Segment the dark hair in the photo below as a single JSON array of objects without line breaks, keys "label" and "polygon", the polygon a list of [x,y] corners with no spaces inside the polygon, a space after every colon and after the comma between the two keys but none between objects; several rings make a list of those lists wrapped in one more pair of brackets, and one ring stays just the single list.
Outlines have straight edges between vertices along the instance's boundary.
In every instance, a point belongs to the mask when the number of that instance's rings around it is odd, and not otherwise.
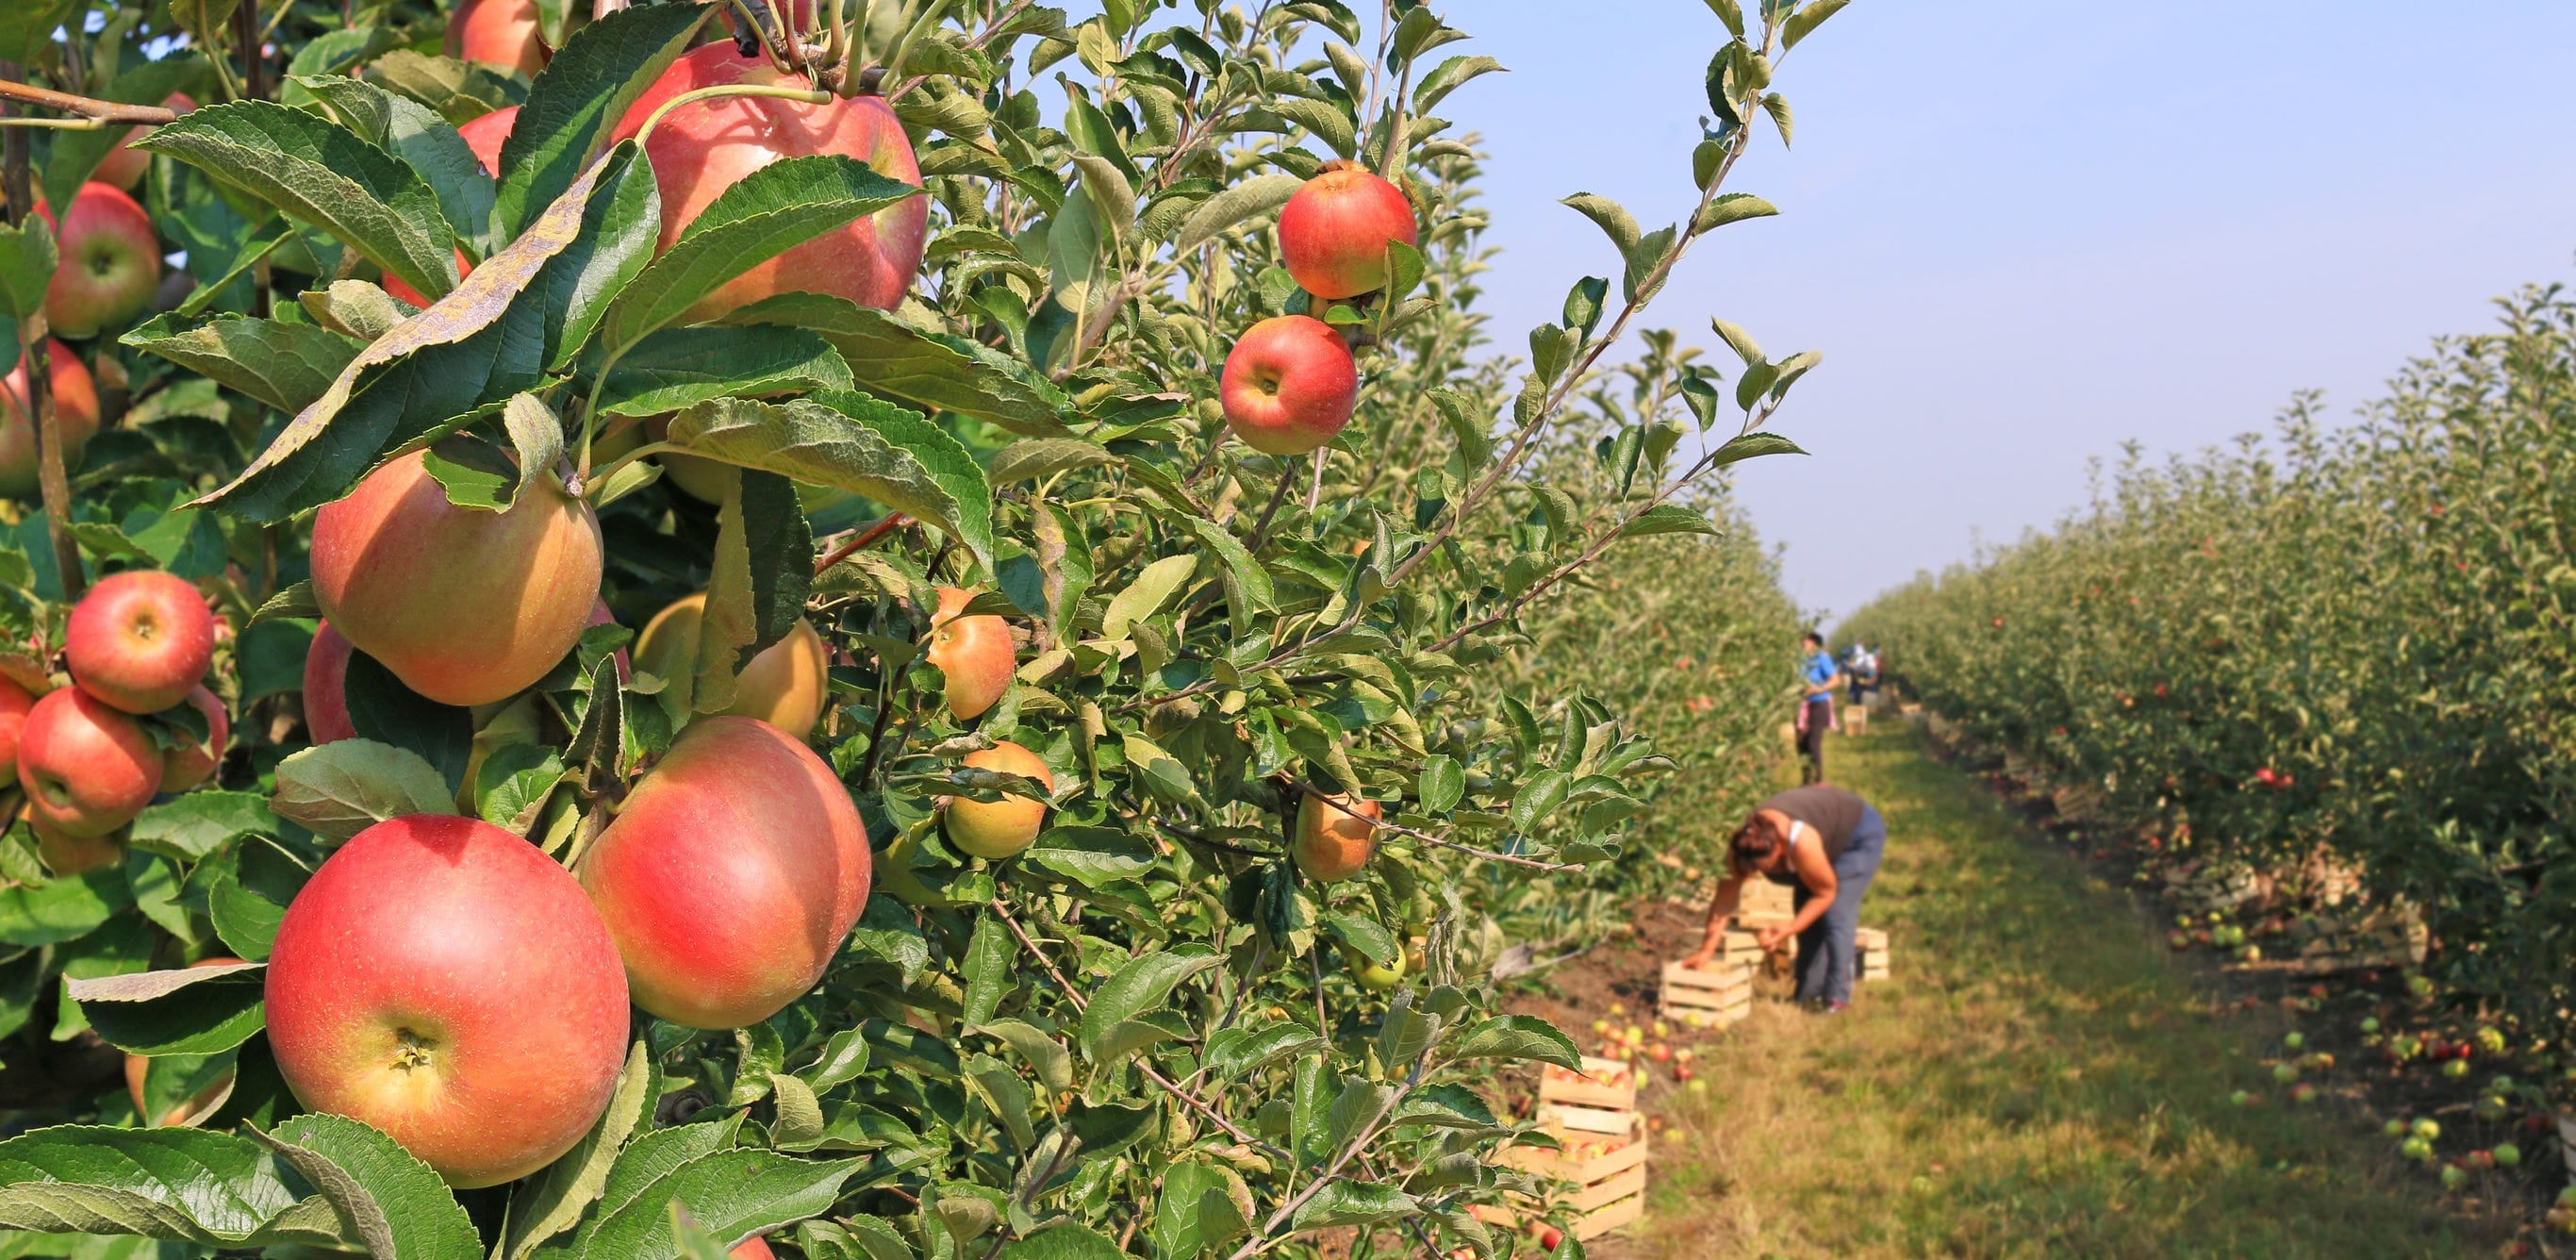
[{"label": "dark hair", "polygon": [[1757,813],[1749,817],[1736,831],[1730,840],[1730,855],[1732,863],[1739,871],[1748,869],[1756,863],[1766,860],[1781,848],[1784,840],[1778,829]]},{"label": "dark hair", "polygon": [[1824,641],[1820,633],[1811,629],[1803,635],[1802,642],[1815,645],[1821,647]]}]

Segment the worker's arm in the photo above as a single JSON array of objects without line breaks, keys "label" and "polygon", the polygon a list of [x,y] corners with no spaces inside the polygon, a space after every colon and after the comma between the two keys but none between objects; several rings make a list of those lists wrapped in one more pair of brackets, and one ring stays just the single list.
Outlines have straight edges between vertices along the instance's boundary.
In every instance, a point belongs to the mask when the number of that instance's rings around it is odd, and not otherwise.
[{"label": "worker's arm", "polygon": [[1726,926],[1739,907],[1744,876],[1737,875],[1722,880],[1710,904],[1703,942],[1699,950],[1684,961],[1685,965],[1695,969],[1703,967],[1713,960],[1722,942]]}]

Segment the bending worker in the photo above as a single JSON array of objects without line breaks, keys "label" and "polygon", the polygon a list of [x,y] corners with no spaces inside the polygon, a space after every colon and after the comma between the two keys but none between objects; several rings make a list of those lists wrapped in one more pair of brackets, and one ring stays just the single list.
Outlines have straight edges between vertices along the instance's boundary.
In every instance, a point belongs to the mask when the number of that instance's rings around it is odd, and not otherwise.
[{"label": "bending worker", "polygon": [[1738,910],[1743,882],[1755,876],[1792,887],[1795,912],[1790,924],[1762,929],[1758,942],[1766,954],[1793,935],[1798,941],[1796,998],[1830,1014],[1850,1005],[1857,964],[1855,938],[1862,898],[1880,866],[1888,833],[1880,814],[1857,794],[1820,783],[1781,792],[1762,803],[1734,834],[1730,845],[1729,876],[1721,882],[1710,905],[1704,943],[1684,964],[1699,969],[1715,958],[1730,919]]}]

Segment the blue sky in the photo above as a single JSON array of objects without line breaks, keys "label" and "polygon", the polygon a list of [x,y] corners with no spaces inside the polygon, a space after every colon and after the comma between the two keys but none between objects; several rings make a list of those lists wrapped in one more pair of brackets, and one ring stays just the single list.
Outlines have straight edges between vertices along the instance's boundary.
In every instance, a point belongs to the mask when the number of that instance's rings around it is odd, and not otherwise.
[{"label": "blue sky", "polygon": [[[1729,186],[1777,201],[1783,217],[1725,227],[1688,260],[1650,316],[1731,360],[1707,329],[1711,314],[1744,324],[1773,355],[1813,345],[1827,354],[1774,424],[1815,453],[1745,465],[1739,486],[1766,539],[1785,543],[1790,592],[1807,606],[1846,614],[1881,589],[2052,520],[2084,498],[2087,460],[2134,438],[2156,452],[2186,451],[2266,426],[2295,388],[2325,388],[2329,415],[2346,416],[2435,334],[2483,328],[2492,298],[2524,283],[2576,277],[2576,93],[2567,87],[2576,7],[2561,0],[2405,5],[2364,0],[2206,0],[2134,7],[2083,0],[1857,0],[1784,62],[1777,83],[1796,109],[1796,150],[1766,134]],[[1557,198],[1580,189],[1619,198],[1650,228],[1685,213],[1704,66],[1724,34],[1700,0],[1495,0],[1448,5],[1450,20],[1508,68],[1453,95],[1440,112],[1484,133],[1499,274],[1487,302],[1508,345],[1554,314],[1567,284],[1583,273],[1616,275],[1607,243]]]}]

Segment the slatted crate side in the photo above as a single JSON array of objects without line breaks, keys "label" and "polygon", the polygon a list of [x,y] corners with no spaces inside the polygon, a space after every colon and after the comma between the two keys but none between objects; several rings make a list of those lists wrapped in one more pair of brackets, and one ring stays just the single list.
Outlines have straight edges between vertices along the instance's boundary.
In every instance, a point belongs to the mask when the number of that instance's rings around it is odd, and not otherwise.
[{"label": "slatted crate side", "polygon": [[1543,1204],[1489,1215],[1480,1209],[1477,1215],[1491,1223],[1516,1226],[1521,1216],[1537,1214],[1550,1207],[1563,1206],[1578,1214],[1570,1226],[1576,1238],[1588,1242],[1636,1220],[1642,1213],[1650,1152],[1643,1118],[1629,1115],[1626,1126],[1614,1134],[1558,1131],[1554,1134],[1566,1147],[1562,1151],[1510,1146],[1501,1154],[1505,1164],[1536,1176],[1571,1183],[1572,1188]]},{"label": "slatted crate side", "polygon": [[1594,1056],[1583,1056],[1581,1074],[1552,1065],[1541,1066],[1538,1093],[1539,1102],[1619,1112],[1634,1112],[1638,1084],[1634,1068],[1621,1060]]},{"label": "slatted crate side", "polygon": [[1678,963],[1667,963],[1659,990],[1659,1013],[1663,1018],[1726,1025],[1750,1013],[1753,995],[1753,965],[1748,962],[1735,962],[1704,969],[1693,969]]}]

